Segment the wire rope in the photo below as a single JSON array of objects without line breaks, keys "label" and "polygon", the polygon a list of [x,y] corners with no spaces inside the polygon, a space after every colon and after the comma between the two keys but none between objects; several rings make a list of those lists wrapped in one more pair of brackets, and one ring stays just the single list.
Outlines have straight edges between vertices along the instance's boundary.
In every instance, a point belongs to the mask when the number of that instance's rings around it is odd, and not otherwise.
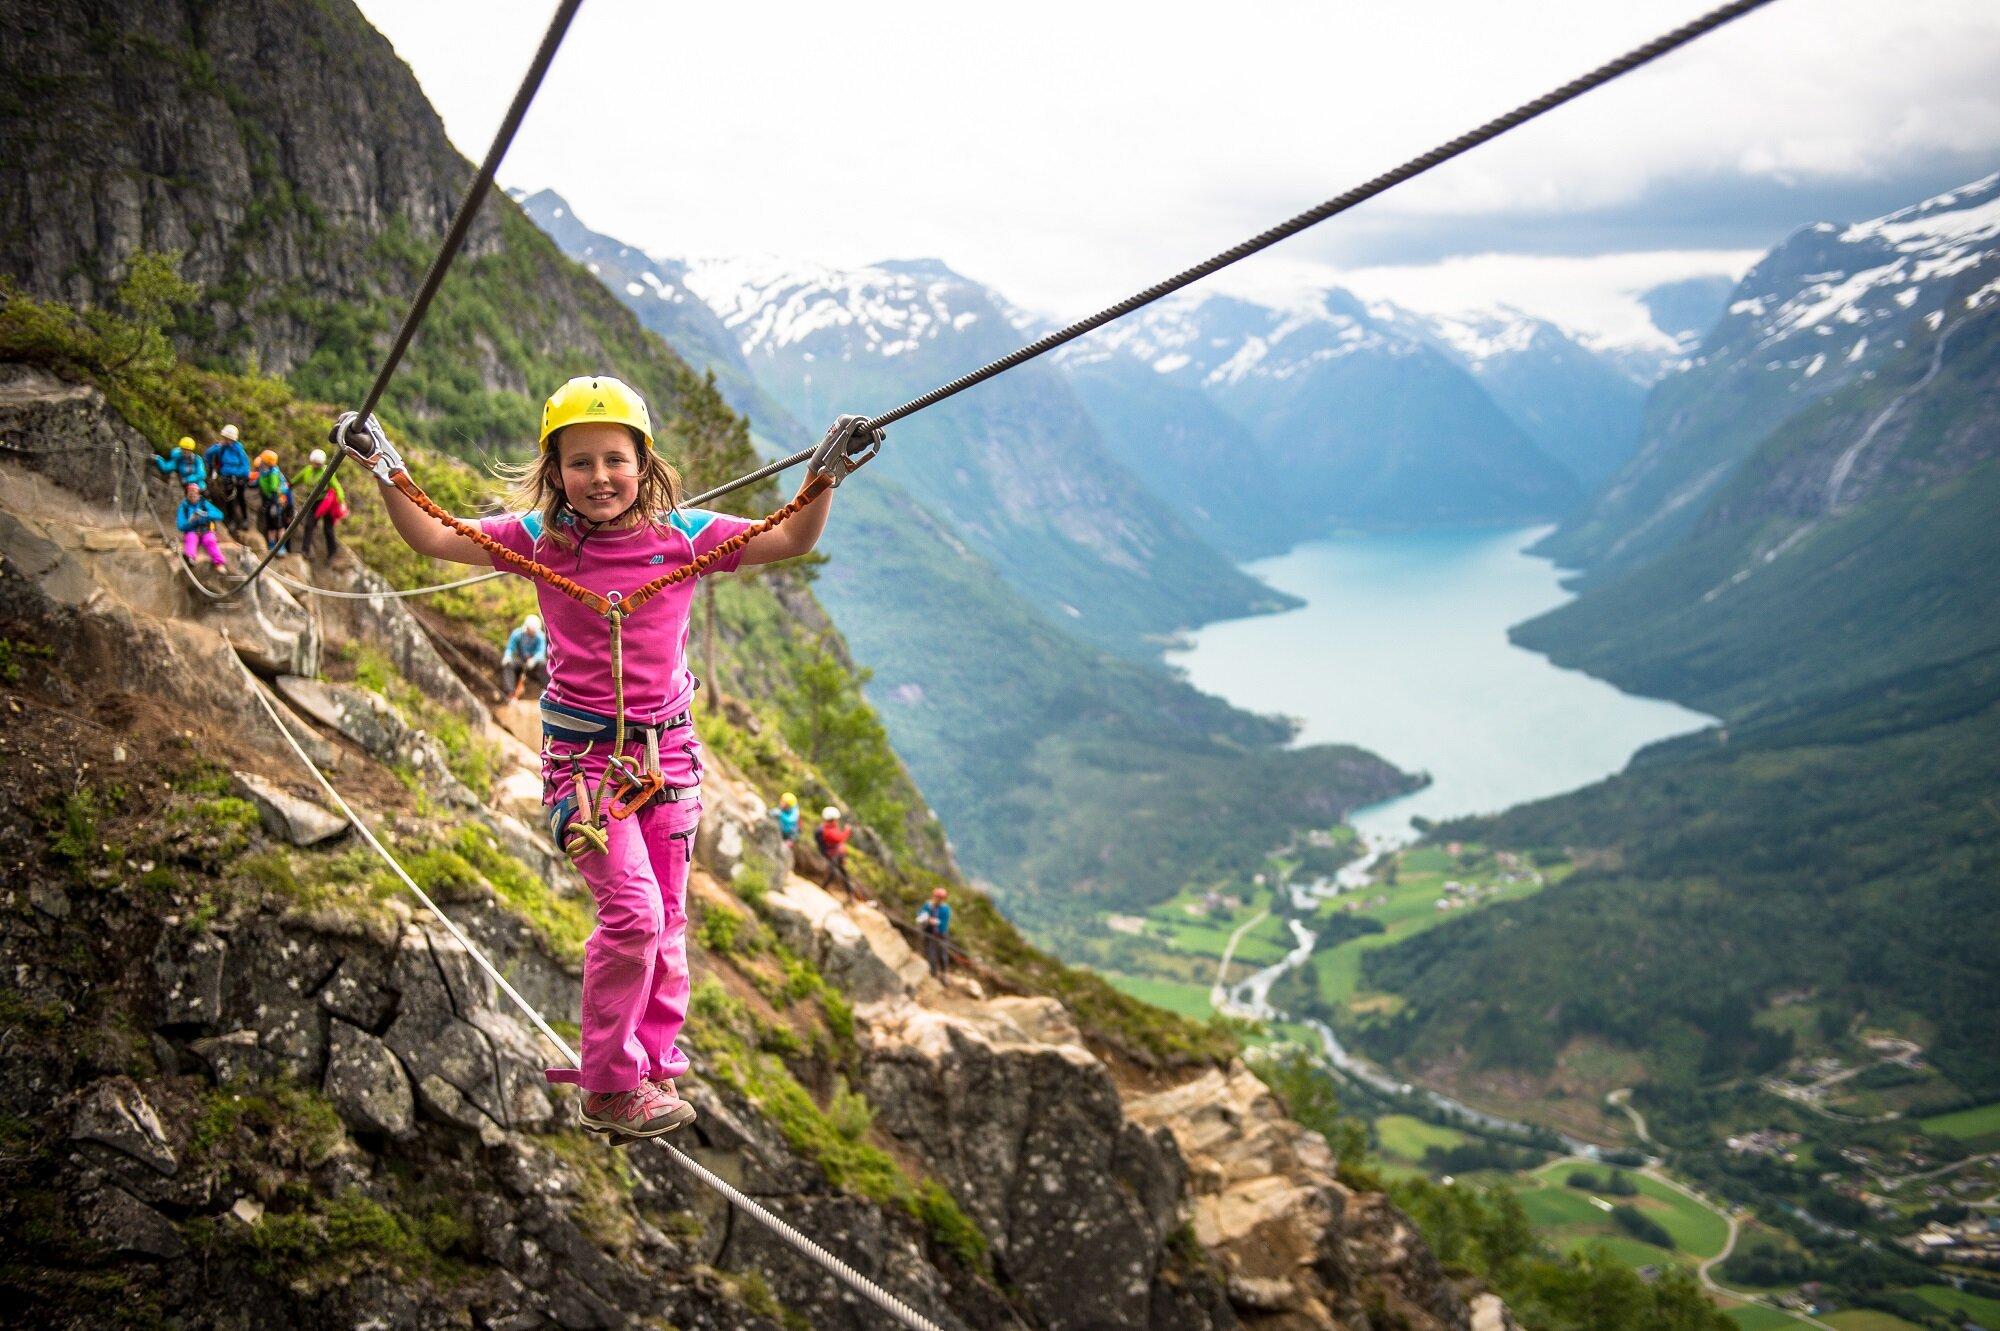
[{"label": "wire rope", "polygon": [[[861,430],[879,429],[914,414],[1064,344],[1379,195],[1673,51],[1774,0],[1733,0],[1604,64],[1586,74],[1163,281],[1035,341],[867,421]],[[809,459],[815,449],[807,448],[684,501],[696,507]]]},{"label": "wire rope", "polygon": [[329,589],[300,582],[284,574],[274,572],[271,576],[289,589],[331,599],[367,600],[407,598],[437,593],[473,585],[509,575],[503,570],[490,570],[483,573],[449,582],[408,589],[394,589],[376,592]]}]

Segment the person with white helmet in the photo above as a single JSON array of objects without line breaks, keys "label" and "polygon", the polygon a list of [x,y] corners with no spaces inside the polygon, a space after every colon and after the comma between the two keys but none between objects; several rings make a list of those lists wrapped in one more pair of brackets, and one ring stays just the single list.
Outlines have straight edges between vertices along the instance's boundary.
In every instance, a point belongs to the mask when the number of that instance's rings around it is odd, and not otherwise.
[{"label": "person with white helmet", "polygon": [[[339,477],[332,477],[326,491],[305,523],[302,541],[303,552],[309,560],[312,555],[315,531],[323,533],[328,562],[338,553],[333,524],[349,515]],[[328,469],[327,453],[322,449],[314,448],[309,455],[308,465],[291,478],[295,493],[308,498]]]},{"label": "person with white helmet", "polygon": [[503,689],[511,702],[519,699],[526,683],[532,680],[540,687],[546,687],[549,681],[547,662],[547,639],[543,631],[543,621],[539,615],[530,613],[508,637],[503,654],[502,667]]},{"label": "person with white helmet", "polygon": [[222,426],[219,440],[204,451],[203,457],[210,476],[209,493],[220,505],[228,526],[241,533],[249,528],[247,493],[252,472],[250,456],[240,442],[238,427],[232,423]]}]

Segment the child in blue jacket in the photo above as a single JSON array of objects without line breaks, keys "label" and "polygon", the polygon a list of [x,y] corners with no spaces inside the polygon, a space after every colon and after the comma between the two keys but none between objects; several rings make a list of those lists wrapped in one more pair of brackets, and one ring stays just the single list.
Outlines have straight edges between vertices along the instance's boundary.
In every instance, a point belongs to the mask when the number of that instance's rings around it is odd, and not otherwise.
[{"label": "child in blue jacket", "polygon": [[192,438],[184,436],[178,442],[177,448],[164,457],[156,456],[153,460],[160,471],[182,485],[192,484],[198,486],[206,486],[207,474],[205,465]]},{"label": "child in blue jacket", "polygon": [[227,570],[227,565],[218,543],[215,526],[224,520],[224,515],[204,497],[201,487],[191,481],[185,487],[184,498],[177,508],[176,525],[184,535],[183,546],[184,558],[192,565],[197,549],[207,554],[213,567],[219,570]]}]

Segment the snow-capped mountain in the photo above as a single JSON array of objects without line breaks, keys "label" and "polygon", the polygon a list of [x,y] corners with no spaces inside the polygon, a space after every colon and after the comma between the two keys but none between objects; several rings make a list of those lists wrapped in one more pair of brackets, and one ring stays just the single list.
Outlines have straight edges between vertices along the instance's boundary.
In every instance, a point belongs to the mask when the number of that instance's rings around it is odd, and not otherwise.
[{"label": "snow-capped mountain", "polygon": [[1749,451],[1780,425],[1852,382],[1869,379],[1920,335],[1936,333],[2000,296],[2000,173],[1882,217],[1849,225],[1819,223],[1797,232],[1758,263],[1736,287],[1722,316],[1685,367],[1663,379],[1649,400],[1640,448],[1591,505],[1551,538],[1547,548],[1565,561],[1598,572],[1639,562],[1691,529]]},{"label": "snow-capped mountain", "polygon": [[[1065,349],[1061,359],[1115,446],[1141,452],[1166,448],[1171,462],[1161,479],[1195,491],[1173,495],[1186,512],[1195,505],[1225,521],[1234,506],[1265,513],[1262,532],[1283,545],[1334,527],[1523,520],[1557,515],[1578,493],[1577,479],[1547,453],[1476,377],[1487,372],[1504,392],[1524,380],[1510,368],[1537,345],[1533,332],[1476,339],[1464,324],[1440,330],[1391,306],[1369,306],[1340,289],[1328,289],[1280,309],[1234,297],[1181,295],[1158,303]],[[1227,441],[1215,413],[1234,423],[1256,448],[1230,442],[1234,457],[1215,457],[1209,450]],[[1179,395],[1180,407],[1165,410],[1164,395]],[[1187,422],[1179,437],[1167,433],[1176,420]]]},{"label": "snow-capped mountain", "polygon": [[1586,486],[1594,486],[1621,465],[1636,447],[1645,398],[1659,359],[1605,354],[1553,323],[1507,307],[1456,314],[1416,314],[1388,305],[1375,305],[1370,311],[1397,326],[1411,329],[1459,363],[1543,451],[1560,462]]},{"label": "snow-capped mountain", "polygon": [[[1268,602],[1270,591],[1238,572],[1117,459],[1064,376],[1050,364],[1030,363],[898,424],[880,465],[1011,578],[1097,645],[1132,652],[1159,633]],[[684,280],[713,309],[758,381],[798,419],[822,423],[845,411],[882,412],[1020,346],[1027,316],[935,259],[892,261],[852,270],[763,259],[691,262]]]}]

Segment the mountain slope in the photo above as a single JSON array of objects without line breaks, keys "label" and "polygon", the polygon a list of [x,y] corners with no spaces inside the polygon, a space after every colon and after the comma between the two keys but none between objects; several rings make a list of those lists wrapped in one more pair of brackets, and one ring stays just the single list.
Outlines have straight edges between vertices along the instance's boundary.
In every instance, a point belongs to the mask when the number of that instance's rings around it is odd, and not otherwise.
[{"label": "mountain slope", "polygon": [[[1394,311],[1373,312],[1338,289],[1317,294],[1294,309],[1275,310],[1230,296],[1165,300],[1066,349],[1061,361],[1075,375],[1106,378],[1105,365],[1120,365],[1123,393],[1095,390],[1106,435],[1124,438],[1128,449],[1150,449],[1167,412],[1136,390],[1145,381],[1128,368],[1141,365],[1170,389],[1195,390],[1247,432],[1260,451],[1221,502],[1248,508],[1280,490],[1289,497],[1266,512],[1265,523],[1284,545],[1344,527],[1386,527],[1528,520],[1556,516],[1579,493],[1573,476],[1534,444],[1456,360]],[[1184,507],[1210,504],[1210,490],[1191,483],[1190,473],[1165,470],[1155,479]],[[1197,420],[1195,442],[1213,433]]]},{"label": "mountain slope", "polygon": [[1731,474],[1771,431],[1850,382],[1876,374],[1922,331],[1935,331],[1953,308],[2000,273],[2000,174],[1881,218],[1843,228],[1821,223],[1797,233],[1758,263],[1737,287],[1731,303],[1686,369],[1661,381],[1649,399],[1640,450],[1591,502],[1544,543],[1543,551],[1596,577],[1638,564],[1695,528]]},{"label": "mountain slope", "polygon": [[1647,387],[1552,324],[1509,309],[1454,317],[1430,316],[1417,321],[1424,334],[1454,358],[1547,456],[1562,464],[1584,487],[1593,487],[1623,464],[1637,444]]},{"label": "mountain slope", "polygon": [[[1408,780],[1371,756],[1344,746],[1286,749],[1287,725],[1232,709],[1155,669],[1119,659],[1082,642],[1001,578],[993,563],[877,466],[843,489],[822,547],[831,557],[814,588],[875,676],[869,691],[900,753],[951,831],[961,863],[994,884],[1013,912],[1032,926],[1073,912],[1068,899],[1080,885],[1092,900],[1085,908],[1148,902],[1194,876],[1254,868],[1263,849],[1407,785]],[[658,295],[682,270],[585,228],[557,197],[544,192],[526,200],[528,210],[640,313],[725,384],[742,357],[732,338],[717,345],[711,325]],[[1208,783],[1259,793],[1231,817],[1187,825],[1174,775],[1198,767]],[[805,442],[789,413],[780,406],[762,420],[781,448]],[[744,367],[741,382],[761,394]]]},{"label": "mountain slope", "polygon": [[[961,539],[988,558],[1013,588],[1093,644],[1138,659],[1152,656],[1161,637],[1185,626],[1279,606],[1285,599],[1230,567],[1116,462],[1073,392],[1053,368],[1032,362],[900,423],[878,467],[941,517]],[[1018,334],[991,293],[929,260],[887,263],[853,273],[742,262],[696,264],[687,278],[737,337],[754,375],[797,419],[810,422],[850,410],[883,410],[1015,348]]]},{"label": "mountain slope", "polygon": [[1991,516],[2000,500],[2000,299],[1976,286],[1950,298],[1956,318],[1935,333],[1919,326],[1904,350],[1777,430],[1719,487],[1698,530],[1639,569],[1591,585],[1578,599],[1513,631],[1516,641],[1641,693],[1663,694],[1739,721],[1768,708],[1789,708],[1921,666],[2000,646],[2000,599],[1984,562],[1997,554]]},{"label": "mountain slope", "polygon": [[[1947,1080],[1942,1093],[1987,1099],[2000,1091],[2000,1051],[1984,998],[2000,983],[2000,921],[1990,897],[1999,870],[2000,594],[1990,576],[2000,545],[2000,292],[1993,255],[1976,244],[1938,253],[1937,232],[1980,233],[1949,196],[1851,232],[1866,249],[1874,237],[1927,237],[1922,301],[1886,297],[1886,308],[1931,307],[1885,352],[1847,353],[1867,365],[1744,450],[1674,540],[1637,567],[1604,574],[1571,603],[1514,631],[1519,641],[1620,684],[1721,714],[1724,727],[1645,750],[1625,773],[1581,792],[1437,829],[1436,835],[1574,855],[1580,871],[1531,902],[1456,921],[1368,961],[1366,981],[1403,995],[1401,1014],[1356,1036],[1411,1067],[1548,1067],[1571,1038],[1611,1039],[1644,1053],[1655,1091],[1681,1091],[1784,1060],[1792,1046],[1775,1007],[1809,1000],[1826,1030],[1845,1031],[1865,1013],[1872,1027],[1914,1032]],[[1786,305],[1783,319],[1809,330],[1828,317],[1854,348],[1883,305]],[[1892,263],[1854,273],[1821,272],[1814,288],[1912,290]]]},{"label": "mountain slope", "polygon": [[[205,363],[283,374],[302,392],[325,401],[358,403],[472,175],[408,70],[352,6],[285,0],[236,7],[99,3],[9,5],[0,23],[0,269],[30,294],[77,304],[110,304],[130,258],[140,250],[181,252],[181,273],[205,289],[178,331]],[[398,429],[472,458],[532,441],[543,397],[561,379],[614,364],[667,416],[690,385],[685,366],[496,192],[486,199],[462,253],[385,398],[385,413]]]}]

